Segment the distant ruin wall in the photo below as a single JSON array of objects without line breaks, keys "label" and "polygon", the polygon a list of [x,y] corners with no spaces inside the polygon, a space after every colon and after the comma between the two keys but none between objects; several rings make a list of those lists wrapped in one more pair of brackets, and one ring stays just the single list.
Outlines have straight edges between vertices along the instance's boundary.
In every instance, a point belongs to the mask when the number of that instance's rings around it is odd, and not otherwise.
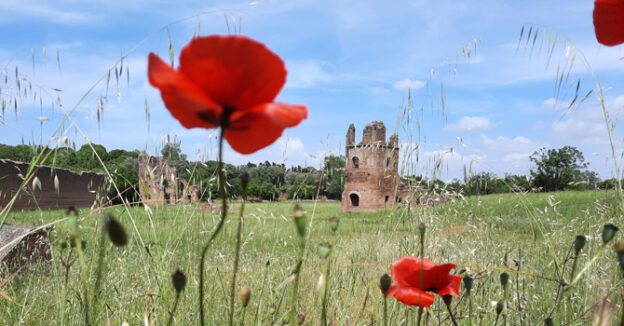
[{"label": "distant ruin wall", "polygon": [[[41,189],[37,186],[33,187],[32,179],[22,191],[11,209],[63,209],[71,206],[78,207],[91,207],[95,201],[101,202],[106,197],[105,180],[105,175],[100,173],[86,172],[77,173],[66,169],[43,166],[37,166],[34,172],[41,184]],[[0,207],[6,206],[17,192],[22,182],[22,177],[27,175],[29,164],[15,161],[0,159]],[[58,181],[58,192],[55,186],[55,176]]]}]

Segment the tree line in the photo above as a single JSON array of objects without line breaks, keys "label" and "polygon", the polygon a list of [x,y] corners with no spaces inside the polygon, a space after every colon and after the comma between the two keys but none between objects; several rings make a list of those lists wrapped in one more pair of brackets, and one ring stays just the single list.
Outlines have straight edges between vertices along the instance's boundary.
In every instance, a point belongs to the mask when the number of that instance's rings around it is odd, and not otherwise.
[{"label": "tree line", "polygon": [[[411,184],[418,183],[424,185],[428,191],[439,191],[443,189],[469,196],[532,190],[545,191],[599,189],[613,189],[616,185],[616,179],[600,180],[595,172],[587,170],[588,164],[579,150],[568,145],[558,149],[541,148],[529,157],[534,166],[529,175],[507,174],[503,178],[488,172],[466,175],[463,181],[457,180],[447,183],[435,178],[427,180],[419,176],[403,176],[402,180]],[[313,199],[323,195],[329,199],[340,200],[344,189],[345,179],[345,156],[328,156],[322,168],[295,166],[288,167],[284,165],[266,161],[258,164],[250,163],[240,165],[224,164],[228,187],[228,196],[235,197],[244,195],[240,177],[245,173],[250,177],[246,196],[266,200],[276,200],[281,196],[290,199]],[[0,159],[10,159],[29,163],[41,150],[50,155],[44,165],[70,169],[77,172],[84,171],[103,172],[105,166],[117,187],[128,201],[138,201],[140,197],[138,193],[138,156],[144,152],[137,150],[129,151],[118,149],[108,151],[104,146],[96,144],[89,145],[85,144],[78,151],[68,147],[52,148],[43,148],[39,146],[23,145],[12,146],[0,145]],[[216,180],[218,161],[188,161],[186,156],[181,151],[179,142],[173,141],[162,146],[161,154],[177,172],[178,177],[186,179],[189,185],[200,185],[202,199],[206,200],[218,197],[218,188]],[[109,181],[108,197],[114,199],[117,195],[117,191]]]},{"label": "tree line", "polygon": [[[330,156],[325,159],[325,165],[319,169],[312,167],[294,166],[288,167],[284,165],[266,161],[258,164],[250,163],[242,165],[223,164],[227,180],[227,192],[229,197],[243,196],[241,176],[245,174],[250,176],[246,196],[266,200],[277,200],[281,195],[291,199],[314,199],[318,195],[340,200],[344,186],[344,157]],[[135,202],[139,200],[138,186],[138,157],[143,151],[136,150],[130,151],[119,149],[108,151],[104,146],[96,144],[86,144],[76,150],[70,147],[51,148],[29,145],[0,145],[0,159],[8,159],[25,162],[31,162],[35,156],[43,151],[48,157],[44,165],[67,169],[77,172],[85,171],[105,172],[105,166],[117,187],[128,201]],[[179,142],[172,141],[164,145],[160,154],[169,161],[169,165],[176,168],[178,177],[187,180],[188,185],[200,185],[202,201],[219,197],[218,185],[216,180],[218,161],[188,161],[186,156],[181,151]],[[117,198],[118,192],[109,181],[107,193],[109,198]]]}]

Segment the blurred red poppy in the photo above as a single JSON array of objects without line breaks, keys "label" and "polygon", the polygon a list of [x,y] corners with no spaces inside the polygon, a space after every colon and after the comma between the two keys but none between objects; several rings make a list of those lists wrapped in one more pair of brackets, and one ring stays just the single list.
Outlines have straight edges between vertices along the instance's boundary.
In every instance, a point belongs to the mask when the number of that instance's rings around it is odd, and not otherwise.
[{"label": "blurred red poppy", "polygon": [[624,0],[596,0],[593,15],[593,20],[597,41],[603,45],[612,46],[624,43]]},{"label": "blurred red poppy", "polygon": [[411,256],[405,256],[398,259],[392,264],[391,269],[392,279],[395,281],[391,285],[387,295],[392,296],[406,305],[427,307],[434,303],[435,296],[431,292],[440,295],[453,295],[459,297],[459,290],[462,278],[459,276],[448,274],[457,265],[451,263],[447,264],[437,265],[429,259],[422,259]]},{"label": "blurred red poppy", "polygon": [[160,90],[165,105],[172,115],[186,128],[223,128],[225,138],[234,150],[243,154],[250,154],[271,144],[280,136],[285,128],[294,126],[307,117],[307,107],[303,105],[286,104],[273,102],[286,81],[286,72],[283,61],[263,44],[242,36],[220,36],[196,37],[182,49],[180,56],[180,65],[176,71],[153,53],[149,54],[148,71],[150,83]]}]

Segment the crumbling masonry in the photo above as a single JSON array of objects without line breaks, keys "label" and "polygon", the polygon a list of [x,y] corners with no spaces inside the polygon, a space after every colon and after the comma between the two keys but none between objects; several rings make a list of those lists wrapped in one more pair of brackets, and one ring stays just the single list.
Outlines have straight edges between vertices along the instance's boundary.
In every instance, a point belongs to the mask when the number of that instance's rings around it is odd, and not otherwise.
[{"label": "crumbling masonry", "polygon": [[175,167],[170,167],[168,161],[161,157],[155,157],[143,154],[138,157],[138,168],[139,190],[142,202],[148,205],[161,206],[166,203],[175,204],[180,201],[196,203],[200,201],[200,188],[196,185],[189,185],[185,179],[177,177],[177,172]]},{"label": "crumbling masonry", "polygon": [[345,189],[342,196],[342,212],[350,212],[369,211],[393,208],[398,199],[397,193],[399,180],[398,167],[399,150],[398,145],[398,136],[394,133],[386,143],[386,128],[382,121],[373,121],[364,128],[362,140],[357,144],[355,140],[355,128],[352,123],[349,127],[346,137],[346,148]]}]

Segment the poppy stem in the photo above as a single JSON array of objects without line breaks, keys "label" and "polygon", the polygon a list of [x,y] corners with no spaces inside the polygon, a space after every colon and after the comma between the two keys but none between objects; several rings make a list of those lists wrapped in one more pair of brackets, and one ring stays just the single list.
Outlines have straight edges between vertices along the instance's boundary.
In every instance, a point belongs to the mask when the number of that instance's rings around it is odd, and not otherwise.
[{"label": "poppy stem", "polygon": [[201,254],[199,270],[199,299],[200,321],[200,325],[205,326],[204,305],[204,274],[205,258],[207,251],[216,237],[221,231],[227,216],[227,200],[225,192],[225,176],[223,170],[223,139],[225,128],[222,127],[220,131],[219,142],[218,165],[218,174],[219,178],[218,180],[220,197],[222,198],[222,204],[221,218],[208,241],[202,249]]},{"label": "poppy stem", "polygon": [[176,297],[174,303],[174,305],[171,311],[170,310],[170,315],[168,320],[167,325],[168,326],[172,325],[173,323],[174,316],[177,309],[180,297],[180,292],[176,293]]},{"label": "poppy stem", "polygon": [[247,182],[243,180],[243,201],[241,207],[237,232],[237,238],[235,256],[233,268],[233,273],[231,286],[230,293],[230,304],[229,321],[229,325],[232,326],[234,321],[233,317],[234,313],[234,301],[236,285],[236,281],[238,270],[239,261],[240,255],[240,249],[243,220],[244,220],[243,215],[246,199],[246,194]]},{"label": "poppy stem", "polygon": [[[422,221],[419,226],[420,242],[420,262],[421,266],[420,269],[420,273],[419,288],[422,287],[424,276],[424,242],[426,226]],[[423,309],[421,301],[423,296],[419,295],[419,301],[418,305],[419,305],[417,320],[417,326],[420,326],[422,317]],[[420,288],[421,292],[424,289]]]}]

